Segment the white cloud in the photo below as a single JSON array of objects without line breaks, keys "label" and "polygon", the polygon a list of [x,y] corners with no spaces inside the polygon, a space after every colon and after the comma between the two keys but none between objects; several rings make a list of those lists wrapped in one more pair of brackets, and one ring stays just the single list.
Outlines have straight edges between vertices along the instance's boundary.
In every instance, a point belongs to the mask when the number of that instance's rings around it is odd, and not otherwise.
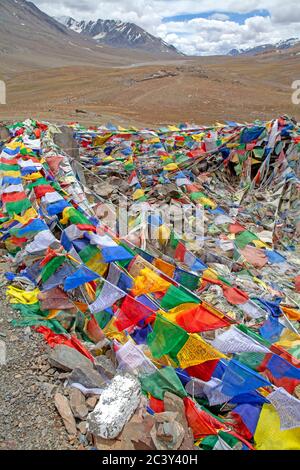
[{"label": "white cloud", "polygon": [[[252,47],[264,43],[271,43],[287,38],[300,36],[300,0],[286,0],[283,5],[282,0],[244,0],[240,2],[232,0],[99,0],[33,0],[36,4],[49,14],[57,16],[62,15],[69,15],[79,19],[85,19],[110,18],[133,22],[143,27],[151,33],[159,36],[187,54],[217,54],[224,53],[233,48],[243,48]],[[270,11],[270,17],[265,17],[259,14],[246,20],[243,25],[229,19],[231,13],[246,13],[263,9]],[[207,18],[198,18],[187,21],[165,23],[162,18],[189,13],[206,13],[215,12]]]},{"label": "white cloud", "polygon": [[212,14],[209,18],[209,19],[223,21],[229,20],[230,18],[229,16],[223,13],[216,13]]}]

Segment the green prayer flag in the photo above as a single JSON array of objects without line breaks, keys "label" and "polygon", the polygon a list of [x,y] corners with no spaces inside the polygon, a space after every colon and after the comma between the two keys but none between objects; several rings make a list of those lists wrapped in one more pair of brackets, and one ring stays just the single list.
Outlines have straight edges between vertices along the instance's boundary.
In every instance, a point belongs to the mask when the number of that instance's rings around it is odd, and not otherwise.
[{"label": "green prayer flag", "polygon": [[20,169],[19,165],[12,165],[0,163],[0,171],[20,171]]},{"label": "green prayer flag", "polygon": [[171,233],[170,242],[170,244],[171,248],[176,249],[180,240],[179,237],[178,238],[173,230]]},{"label": "green prayer flag", "polygon": [[161,302],[161,308],[168,311],[182,304],[187,303],[193,303],[198,304],[200,303],[199,299],[197,299],[191,295],[188,294],[181,289],[178,288],[172,285],[170,287],[163,298]]},{"label": "green prayer flag", "polygon": [[263,338],[263,337],[253,331],[245,325],[244,324],[240,324],[236,326],[238,327],[237,328],[250,337],[261,344],[267,347],[268,348],[272,346],[272,343],[271,343]]},{"label": "green prayer flag", "polygon": [[94,317],[96,320],[101,329],[104,329],[107,324],[108,324],[112,317],[111,316],[108,312],[104,311],[102,311],[102,312],[94,314]]},{"label": "green prayer flag", "polygon": [[76,209],[72,207],[72,208],[68,210],[69,219],[71,223],[76,225],[79,224],[86,224],[90,225],[90,222],[88,218],[84,216],[81,212]]},{"label": "green prayer flag", "polygon": [[206,198],[207,197],[204,193],[200,192],[194,192],[189,195],[191,200],[193,201],[198,200],[202,198]]},{"label": "green prayer flag", "polygon": [[166,367],[160,370],[159,370],[153,374],[146,376],[140,378],[142,389],[144,393],[150,393],[154,398],[158,399],[163,400],[166,392],[172,393],[182,398],[187,397],[187,393],[184,388],[174,369],[171,367]]},{"label": "green prayer flag", "polygon": [[44,185],[52,185],[51,182],[44,178],[39,178],[39,179],[27,185],[27,189],[31,191],[34,187],[36,187]]},{"label": "green prayer flag", "polygon": [[147,342],[153,357],[158,359],[167,354],[171,354],[174,358],[182,348],[187,341],[189,337],[187,332],[177,325],[171,322],[162,316],[157,313],[156,319],[153,330],[153,332],[148,335]]},{"label": "green prayer flag", "polygon": [[249,231],[245,231],[240,233],[236,236],[235,242],[238,247],[238,248],[243,249],[249,244],[253,241],[259,239],[256,235]]},{"label": "green prayer flag", "polygon": [[258,371],[266,355],[263,353],[245,352],[236,356],[236,360],[253,370]]},{"label": "green prayer flag", "polygon": [[48,320],[44,317],[48,316],[49,312],[40,310],[40,303],[38,302],[35,304],[30,305],[18,304],[13,304],[12,308],[20,313],[22,319],[18,320],[13,320],[12,325],[15,327],[40,326],[44,326],[50,329],[57,334],[67,334],[67,331],[63,327],[58,320],[54,319]]},{"label": "green prayer flag", "polygon": [[64,256],[56,256],[55,258],[51,259],[51,261],[44,266],[41,273],[42,282],[45,283],[58,269],[66,261],[66,257]]},{"label": "green prayer flag", "polygon": [[204,438],[201,442],[201,449],[206,450],[213,450],[219,439],[217,435],[212,435]]},{"label": "green prayer flag", "polygon": [[28,199],[24,199],[24,200],[14,202],[6,203],[6,212],[11,216],[13,216],[15,214],[19,215],[26,211],[28,209],[32,207],[32,206],[29,200]]},{"label": "green prayer flag", "polygon": [[88,262],[94,257],[100,253],[101,253],[99,249],[96,246],[92,245],[87,245],[84,249],[79,252],[79,256],[83,262],[83,263],[87,263]]}]

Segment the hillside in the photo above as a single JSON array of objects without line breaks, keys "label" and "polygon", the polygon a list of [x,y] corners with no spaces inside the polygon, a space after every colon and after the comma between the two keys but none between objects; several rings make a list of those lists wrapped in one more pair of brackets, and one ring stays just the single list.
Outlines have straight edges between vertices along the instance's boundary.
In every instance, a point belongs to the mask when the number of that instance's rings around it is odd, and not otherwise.
[{"label": "hillside", "polygon": [[0,72],[5,76],[10,73],[28,70],[35,68],[56,67],[71,65],[83,65],[87,64],[99,66],[117,66],[153,60],[153,54],[129,50],[125,53],[115,48],[98,44],[93,40],[78,34],[70,30],[37,8],[33,3],[22,0],[6,0],[0,2]]}]

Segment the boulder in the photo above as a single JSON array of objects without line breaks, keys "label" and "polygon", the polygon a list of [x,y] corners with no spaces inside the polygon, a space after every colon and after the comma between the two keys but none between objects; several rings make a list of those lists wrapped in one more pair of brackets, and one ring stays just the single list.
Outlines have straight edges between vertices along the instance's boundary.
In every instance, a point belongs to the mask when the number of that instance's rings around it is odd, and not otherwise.
[{"label": "boulder", "polygon": [[103,355],[95,357],[95,366],[98,371],[102,376],[104,374],[108,379],[112,379],[116,374],[117,372],[112,362],[107,356]]},{"label": "boulder", "polygon": [[94,369],[88,366],[82,365],[84,366],[77,367],[73,370],[69,377],[69,383],[72,384],[76,383],[82,385],[88,389],[102,389],[106,384],[106,383],[97,370]]},{"label": "boulder", "polygon": [[135,412],[139,405],[141,397],[141,387],[139,381],[134,377],[128,374],[115,376],[110,385],[102,393],[98,404],[93,412],[89,414],[87,422],[89,431],[94,435],[106,439],[114,439],[120,434],[124,427],[129,421]]},{"label": "boulder", "polygon": [[57,345],[51,352],[49,357],[49,361],[51,365],[59,369],[67,372],[71,371],[77,367],[84,367],[88,368],[93,369],[93,363],[89,359],[73,348],[63,345]]},{"label": "boulder", "polygon": [[70,404],[74,417],[83,420],[87,417],[89,411],[86,405],[85,401],[85,397],[81,392],[81,391],[75,388],[72,388],[70,394]]},{"label": "boulder", "polygon": [[69,403],[68,399],[61,394],[60,393],[56,393],[54,398],[55,402],[55,405],[59,413],[63,420],[66,429],[68,433],[72,436],[76,436],[77,434],[76,422],[72,413]]}]

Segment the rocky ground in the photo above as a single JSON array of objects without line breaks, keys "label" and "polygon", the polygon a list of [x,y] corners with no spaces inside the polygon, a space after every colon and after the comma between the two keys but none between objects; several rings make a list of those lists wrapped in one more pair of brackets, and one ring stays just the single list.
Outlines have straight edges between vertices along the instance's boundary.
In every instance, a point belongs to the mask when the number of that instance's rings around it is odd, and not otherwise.
[{"label": "rocky ground", "polygon": [[18,313],[11,309],[5,298],[5,290],[2,286],[0,297],[1,306],[0,313],[0,361],[4,362],[4,342],[6,349],[6,365],[0,366],[0,450],[59,450],[84,449],[89,447],[86,436],[79,431],[75,437],[68,434],[55,406],[54,395],[60,393],[68,397],[70,392],[69,387],[64,387],[66,374],[52,368],[48,361],[48,347],[40,334],[36,333],[29,328],[19,329],[12,327],[11,321],[18,317]]}]

